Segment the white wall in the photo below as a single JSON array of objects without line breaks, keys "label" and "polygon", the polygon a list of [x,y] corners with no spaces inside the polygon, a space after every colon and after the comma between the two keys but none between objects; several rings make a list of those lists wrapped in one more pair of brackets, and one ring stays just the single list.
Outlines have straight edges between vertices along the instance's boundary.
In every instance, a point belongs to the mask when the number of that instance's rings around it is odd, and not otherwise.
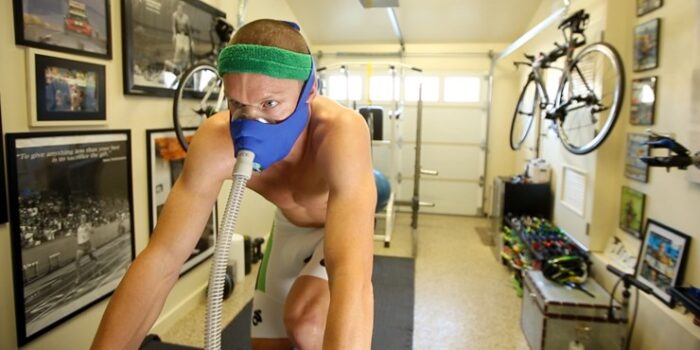
[{"label": "white wall", "polygon": [[[149,236],[148,219],[147,168],[145,130],[172,127],[171,115],[172,101],[167,98],[124,96],[122,87],[121,0],[111,0],[111,23],[113,56],[111,60],[95,60],[106,66],[107,106],[107,126],[94,129],[130,129],[132,134],[132,158],[135,238],[137,254],[147,245]],[[41,130],[29,128],[28,119],[27,71],[24,47],[14,45],[14,38],[12,1],[1,1],[0,6],[0,51],[2,58],[0,69],[0,98],[2,102],[2,123],[4,132],[19,132]],[[107,302],[105,300],[85,311],[27,345],[25,349],[40,349],[61,348],[84,349],[89,347]],[[13,349],[17,347],[16,340],[10,234],[9,223],[0,227],[0,349]],[[202,264],[185,275],[175,286],[154,331],[161,331],[203,298],[209,271],[209,264]],[[259,196],[248,190],[245,198],[238,226],[240,232],[257,236],[265,235],[271,224],[273,208]],[[271,0],[251,1],[245,17],[247,21],[265,17],[296,20],[286,2]],[[231,22],[236,23],[238,1],[224,0],[210,0],[204,1],[224,11]],[[223,210],[226,195],[222,195],[219,207]],[[52,128],[49,130],[68,130],[68,128]],[[76,55],[77,59],[85,59]]]}]

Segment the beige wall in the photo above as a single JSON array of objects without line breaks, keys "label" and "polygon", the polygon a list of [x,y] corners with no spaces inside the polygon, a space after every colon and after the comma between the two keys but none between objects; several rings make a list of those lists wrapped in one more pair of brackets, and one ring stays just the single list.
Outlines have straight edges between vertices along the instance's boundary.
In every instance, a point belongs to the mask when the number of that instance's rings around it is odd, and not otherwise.
[{"label": "beige wall", "polygon": [[[700,237],[700,219],[696,205],[700,202],[700,185],[688,182],[685,171],[651,168],[648,184],[630,180],[623,176],[627,132],[644,133],[647,127],[629,125],[630,82],[634,77],[659,76],[656,117],[653,129],[662,132],[675,132],[678,141],[688,146],[696,142],[690,138],[690,130],[700,131],[700,117],[691,113],[691,75],[695,67],[692,48],[699,46],[696,24],[698,11],[696,1],[668,1],[659,9],[640,18],[636,17],[636,0],[573,0],[570,13],[584,7],[591,15],[591,23],[587,32],[590,40],[596,40],[603,31],[605,40],[613,44],[620,52],[626,68],[627,88],[622,112],[611,136],[597,152],[583,156],[575,156],[565,151],[556,136],[550,132],[542,139],[541,156],[551,162],[553,169],[553,188],[555,192],[554,221],[597,253],[603,250],[608,239],[613,235],[621,238],[632,252],[639,249],[640,241],[617,227],[621,186],[628,186],[646,194],[646,217],[655,219],[692,237],[683,285],[700,284],[700,246],[697,241]],[[692,325],[690,318],[670,309],[652,297],[642,296],[640,300],[640,311],[632,344],[633,349],[694,348],[700,347],[700,331]],[[636,73],[632,71],[633,26],[656,17],[661,17],[661,28],[659,68],[651,71]],[[560,204],[561,176],[563,164],[572,165],[587,172],[586,208],[583,218]],[[514,56],[522,56],[521,51],[530,53],[551,50],[553,41],[562,39],[554,27],[534,39]],[[608,261],[596,253],[594,267],[596,278],[609,288],[613,280],[603,267]],[[555,2],[545,1],[533,20],[533,25],[549,14]],[[531,151],[523,150],[517,153],[515,167],[520,170],[525,159],[535,156]],[[696,143],[692,150],[699,151]],[[509,136],[505,134],[496,138]]]},{"label": "beige wall", "polygon": [[[122,75],[121,0],[111,0],[111,21],[113,56],[112,60],[88,59],[81,56],[72,56],[79,60],[88,60],[106,65],[107,105],[108,126],[93,129],[130,129],[132,138],[132,158],[135,237],[137,254],[145,247],[149,238],[148,220],[147,175],[145,130],[172,127],[171,114],[172,103],[170,99],[164,98],[125,96],[122,91]],[[2,103],[2,123],[4,132],[66,130],[70,128],[28,128],[28,104],[25,48],[14,44],[12,1],[0,1],[0,22],[3,28],[0,32],[0,54],[2,61],[0,68],[0,96]],[[25,349],[40,349],[63,348],[81,349],[88,348],[107,302],[102,301],[27,345]],[[10,228],[7,224],[0,227],[0,349],[13,349],[17,347],[16,340],[10,234]],[[193,303],[202,299],[208,276],[209,264],[202,264],[185,275],[173,289],[155,329],[156,332],[163,329],[194,305]],[[259,196],[247,191],[238,225],[239,232],[259,236],[264,235],[270,227],[273,208]],[[273,0],[251,1],[246,16],[247,21],[265,17],[295,20],[286,2]],[[226,12],[229,21],[236,24],[238,1],[224,0],[209,0],[204,1]],[[222,194],[219,209],[223,211],[226,196]],[[221,193],[228,193],[226,188]]]}]

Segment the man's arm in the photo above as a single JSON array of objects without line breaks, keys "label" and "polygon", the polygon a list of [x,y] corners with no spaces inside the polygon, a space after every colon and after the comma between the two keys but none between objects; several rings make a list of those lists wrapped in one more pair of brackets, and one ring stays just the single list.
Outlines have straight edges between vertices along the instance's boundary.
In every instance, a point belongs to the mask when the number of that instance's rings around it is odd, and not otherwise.
[{"label": "man's arm", "polygon": [[328,133],[319,147],[319,165],[329,184],[330,190],[325,229],[325,241],[324,252],[329,281],[331,298],[324,338],[324,349],[369,349],[371,345],[373,322],[373,291],[371,279],[373,264],[373,233],[374,211],[376,204],[376,190],[372,172],[369,132],[367,125],[361,117],[353,113],[347,113]]},{"label": "man's arm", "polygon": [[208,219],[223,181],[231,172],[228,167],[232,167],[233,157],[229,154],[227,159],[221,151],[231,149],[222,147],[209,120],[201,126],[189,148],[188,154],[182,174],[175,184],[166,202],[148,246],[138,256],[130,267],[111,299],[103,317],[92,346],[93,349],[136,349],[140,344],[160,313],[167,296],[178,278],[181,266],[190,255]]}]

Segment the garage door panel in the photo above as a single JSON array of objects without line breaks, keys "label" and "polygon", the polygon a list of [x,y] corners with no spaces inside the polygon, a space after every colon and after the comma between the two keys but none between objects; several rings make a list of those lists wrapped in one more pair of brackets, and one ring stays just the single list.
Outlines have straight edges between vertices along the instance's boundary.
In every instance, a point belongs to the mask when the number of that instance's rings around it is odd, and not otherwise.
[{"label": "garage door panel", "polygon": [[[435,203],[435,207],[421,207],[419,212],[428,213],[464,215],[478,215],[478,206],[480,206],[481,190],[477,183],[463,182],[433,181],[425,179],[421,181],[420,194],[420,200],[423,202],[430,202]],[[401,185],[401,193],[408,197],[412,196],[413,190],[413,181],[409,180],[404,180]]]},{"label": "garage door panel", "polygon": [[[423,144],[421,151],[421,163],[423,169],[434,170],[439,172],[438,178],[469,180],[478,181],[482,173],[482,152],[480,148],[472,146],[442,145],[437,145]],[[413,177],[414,171],[415,149],[415,144],[404,144],[402,164],[402,173],[404,177]]]},{"label": "garage door panel", "polygon": [[[475,108],[429,107],[424,107],[423,112],[423,127],[422,134],[423,142],[458,143],[480,143],[483,138],[485,127],[485,119],[483,110]],[[401,122],[401,132],[405,141],[415,142],[416,136],[416,113],[415,108],[406,108],[406,116]]]}]

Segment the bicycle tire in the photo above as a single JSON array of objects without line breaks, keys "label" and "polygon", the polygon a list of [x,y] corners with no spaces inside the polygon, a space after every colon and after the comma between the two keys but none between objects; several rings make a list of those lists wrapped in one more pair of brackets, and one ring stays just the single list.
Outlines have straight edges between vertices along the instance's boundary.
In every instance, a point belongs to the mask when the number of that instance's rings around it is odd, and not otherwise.
[{"label": "bicycle tire", "polygon": [[196,130],[205,119],[227,107],[223,100],[224,100],[223,82],[217,70],[214,66],[207,64],[199,64],[191,67],[182,74],[177,86],[174,96],[173,111],[173,122],[176,135],[179,142],[186,152],[188,149],[189,143],[184,131],[187,130]]},{"label": "bicycle tire", "polygon": [[[534,121],[534,120],[538,115],[537,111],[539,110],[538,99],[539,95],[537,89],[537,85],[533,77],[531,75],[522,89],[513,114],[510,131],[510,146],[512,150],[519,150],[526,138]],[[526,104],[531,102],[531,105]]]},{"label": "bicycle tire", "polygon": [[[625,76],[622,61],[618,52],[614,47],[606,43],[598,42],[584,47],[575,57],[568,71],[563,75],[557,92],[555,106],[566,106],[565,110],[560,112],[556,119],[557,133],[562,144],[569,152],[581,155],[589,153],[598,148],[610,134],[618,118],[623,101],[625,86]],[[574,82],[569,85],[569,79]]]}]

